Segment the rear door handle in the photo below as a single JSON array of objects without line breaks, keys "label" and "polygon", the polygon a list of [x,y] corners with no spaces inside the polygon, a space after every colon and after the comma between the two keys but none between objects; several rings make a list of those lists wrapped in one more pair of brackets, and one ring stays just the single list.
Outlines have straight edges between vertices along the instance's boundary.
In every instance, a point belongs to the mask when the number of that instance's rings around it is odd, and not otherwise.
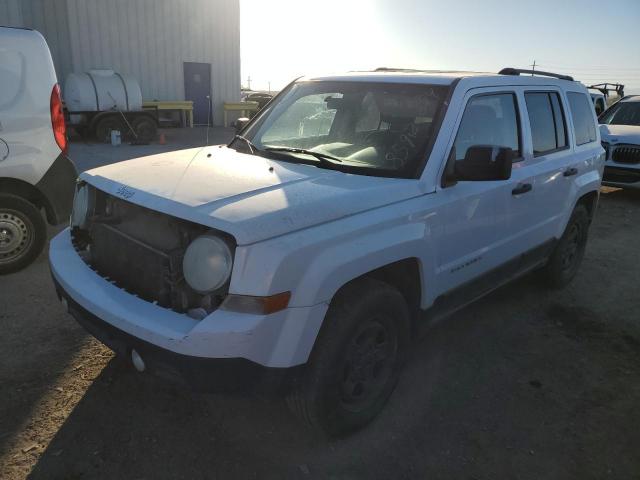
[{"label": "rear door handle", "polygon": [[519,183],[517,187],[512,190],[512,195],[517,195],[526,193],[532,190],[532,185],[529,183]]},{"label": "rear door handle", "polygon": [[563,175],[566,177],[568,177],[576,175],[578,173],[578,169],[573,167],[564,171]]}]

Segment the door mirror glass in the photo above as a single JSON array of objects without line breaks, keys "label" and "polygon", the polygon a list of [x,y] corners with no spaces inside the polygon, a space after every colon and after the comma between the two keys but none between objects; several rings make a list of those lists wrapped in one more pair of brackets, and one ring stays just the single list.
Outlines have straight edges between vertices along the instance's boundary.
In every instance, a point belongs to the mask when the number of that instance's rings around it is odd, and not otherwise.
[{"label": "door mirror glass", "polygon": [[455,179],[461,181],[477,181],[506,180],[511,177],[512,164],[515,154],[512,148],[488,145],[473,145],[468,148],[464,158],[455,162]]},{"label": "door mirror glass", "polygon": [[246,126],[249,122],[249,118],[243,117],[241,117],[236,120],[233,125],[235,127],[236,133],[240,133]]}]

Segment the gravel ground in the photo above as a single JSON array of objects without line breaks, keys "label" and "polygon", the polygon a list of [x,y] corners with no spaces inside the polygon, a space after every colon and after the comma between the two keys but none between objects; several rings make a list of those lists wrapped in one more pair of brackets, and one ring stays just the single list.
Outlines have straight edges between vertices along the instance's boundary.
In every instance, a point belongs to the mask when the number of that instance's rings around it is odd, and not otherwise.
[{"label": "gravel ground", "polygon": [[308,431],[289,415],[282,401],[268,397],[194,394],[129,368],[88,335],[64,311],[56,299],[50,280],[45,254],[24,271],[0,279],[0,478],[69,479],[250,478],[387,479],[392,478],[469,479],[640,479],[640,333],[637,286],[639,280],[640,192],[609,191],[603,195],[582,269],[574,282],[563,291],[547,291],[533,275],[516,281],[433,327],[413,348],[405,372],[386,409],[370,427],[347,438],[329,441]]}]

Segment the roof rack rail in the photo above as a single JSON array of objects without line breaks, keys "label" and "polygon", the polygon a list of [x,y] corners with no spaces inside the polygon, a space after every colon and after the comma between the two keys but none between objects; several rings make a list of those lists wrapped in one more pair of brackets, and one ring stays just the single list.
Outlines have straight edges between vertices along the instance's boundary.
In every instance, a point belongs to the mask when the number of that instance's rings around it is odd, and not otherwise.
[{"label": "roof rack rail", "polygon": [[427,70],[423,70],[406,68],[383,67],[382,67],[379,67],[374,70],[374,72],[414,72],[418,73],[423,72],[428,72]]},{"label": "roof rack rail", "polygon": [[574,81],[574,78],[570,76],[548,72],[536,70],[531,70],[508,67],[501,70],[498,73],[502,75],[510,75],[517,76],[521,74],[529,74],[534,75],[551,77],[564,80]]}]

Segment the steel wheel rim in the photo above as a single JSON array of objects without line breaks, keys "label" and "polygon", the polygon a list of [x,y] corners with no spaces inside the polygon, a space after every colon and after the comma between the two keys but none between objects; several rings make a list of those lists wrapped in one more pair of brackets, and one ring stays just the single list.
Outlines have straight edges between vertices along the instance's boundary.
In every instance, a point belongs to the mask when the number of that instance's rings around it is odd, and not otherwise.
[{"label": "steel wheel rim", "polygon": [[341,404],[345,409],[356,412],[362,411],[373,404],[384,390],[393,373],[397,355],[398,333],[388,328],[382,320],[378,318],[369,321],[361,325],[349,343],[341,372]]},{"label": "steel wheel rim", "polygon": [[6,264],[14,262],[26,255],[33,243],[34,238],[33,231],[33,225],[30,220],[18,211],[5,209],[0,209],[0,264]]}]

